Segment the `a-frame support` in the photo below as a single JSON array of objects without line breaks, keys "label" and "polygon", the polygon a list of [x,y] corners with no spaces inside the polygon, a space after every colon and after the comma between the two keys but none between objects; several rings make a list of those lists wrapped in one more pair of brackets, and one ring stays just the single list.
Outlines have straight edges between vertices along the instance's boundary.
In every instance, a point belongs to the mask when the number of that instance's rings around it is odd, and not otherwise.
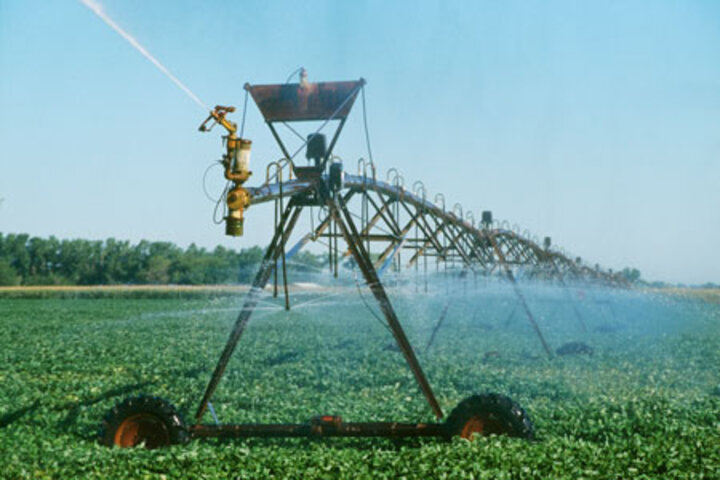
[{"label": "a-frame support", "polygon": [[435,415],[439,419],[443,417],[443,412],[421,367],[412,347],[407,338],[369,256],[365,249],[361,238],[353,221],[350,213],[341,197],[327,198],[329,210],[335,218],[344,238],[368,285],[376,299],[387,321],[389,327],[395,339],[414,375],[419,386]]},{"label": "a-frame support", "polygon": [[294,202],[290,201],[282,216],[271,242],[267,249],[258,272],[247,295],[244,305],[239,313],[229,338],[218,362],[195,415],[196,421],[199,422],[207,409],[208,404],[220,381],[237,344],[241,337],[276,264],[278,258],[297,221],[302,208],[293,206]]},{"label": "a-frame support", "polygon": [[[411,345],[405,333],[369,256],[363,245],[361,237],[346,206],[345,199],[340,195],[329,192],[323,181],[319,181],[316,188],[318,195],[328,207],[329,215],[338,226],[371,291],[376,299],[391,331],[432,411],[438,419],[443,418],[443,412],[422,369]],[[266,252],[258,272],[211,378],[195,415],[196,422],[200,422],[217,387],[224,373],[228,363],[237,345],[258,302],[263,289],[267,283],[278,257],[283,250],[302,209],[291,200],[283,214],[270,245]]]}]

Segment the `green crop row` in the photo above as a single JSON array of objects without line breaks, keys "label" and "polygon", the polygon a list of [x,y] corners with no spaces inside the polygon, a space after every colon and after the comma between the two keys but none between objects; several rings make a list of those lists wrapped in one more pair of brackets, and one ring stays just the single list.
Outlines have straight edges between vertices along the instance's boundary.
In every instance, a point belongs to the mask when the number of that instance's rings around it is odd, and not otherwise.
[{"label": "green crop row", "polygon": [[[108,449],[95,442],[102,415],[123,398],[143,392],[166,397],[191,419],[240,306],[241,295],[187,298],[98,298],[0,299],[0,478],[642,478],[720,478],[720,334],[720,309],[715,305],[686,301],[616,299],[613,313],[601,303],[580,305],[589,331],[583,333],[566,305],[548,296],[528,297],[551,346],[577,338],[592,345],[595,354],[548,358],[534,333],[506,295],[453,295],[449,313],[430,348],[425,348],[448,295],[425,296],[399,291],[393,297],[398,313],[445,413],[471,393],[493,391],[509,395],[526,409],[535,424],[538,438],[532,442],[502,437],[478,438],[475,442],[428,440],[394,442],[382,439],[206,440],[160,450]],[[331,294],[303,292],[292,295],[293,311],[285,313],[280,299],[263,298],[212,402],[222,422],[305,422],[315,414],[337,414],[349,421],[434,421],[432,415],[400,353],[392,345],[392,337],[351,290]]]}]

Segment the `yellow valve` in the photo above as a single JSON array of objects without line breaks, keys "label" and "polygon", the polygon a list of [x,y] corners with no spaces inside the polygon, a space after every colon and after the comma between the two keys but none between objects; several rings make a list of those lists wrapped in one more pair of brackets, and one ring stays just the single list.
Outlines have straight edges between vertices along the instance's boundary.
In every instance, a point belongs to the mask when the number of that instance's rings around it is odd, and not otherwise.
[{"label": "yellow valve", "polygon": [[226,218],[226,235],[233,236],[243,236],[244,210],[250,205],[251,197],[248,191],[241,186],[237,185],[229,191],[226,198],[226,202],[228,207],[228,214]]},{"label": "yellow valve", "polygon": [[[252,173],[249,169],[250,153],[252,141],[236,137],[237,125],[226,118],[226,114],[234,112],[236,107],[217,105],[208,117],[199,127],[200,132],[210,131],[217,123],[227,130],[228,135],[224,137],[226,152],[222,160],[225,178],[234,183],[234,187],[228,191],[226,198],[228,209],[228,214],[225,218],[226,222],[226,234],[232,236],[241,236],[243,232],[243,220],[244,210],[249,207],[251,198],[249,192],[241,186],[249,178]],[[208,127],[210,121],[214,122]]]},{"label": "yellow valve", "polygon": [[227,204],[229,209],[234,210],[241,210],[249,206],[251,198],[249,192],[241,186],[237,186],[229,191],[227,195]]}]

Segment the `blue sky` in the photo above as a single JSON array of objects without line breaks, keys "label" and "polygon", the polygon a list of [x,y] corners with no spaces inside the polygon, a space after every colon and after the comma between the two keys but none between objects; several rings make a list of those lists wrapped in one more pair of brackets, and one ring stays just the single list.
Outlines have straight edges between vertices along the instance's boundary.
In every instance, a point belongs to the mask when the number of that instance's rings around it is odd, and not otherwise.
[{"label": "blue sky", "polygon": [[[296,67],[305,66],[312,80],[367,79],[368,112],[375,159],[382,173],[396,166],[410,183],[421,179],[433,195],[437,192],[477,213],[486,209],[541,236],[546,235],[573,253],[611,268],[637,267],[647,279],[692,283],[720,282],[720,30],[720,1],[534,2],[424,1],[104,1],[100,2],[108,13],[208,104],[242,104],[244,83],[282,83]],[[270,241],[271,209],[259,207],[248,211],[245,237],[230,240],[211,220],[213,206],[204,196],[200,182],[205,168],[222,153],[218,135],[196,132],[205,113],[133,48],[79,2],[0,0],[0,199],[0,231],[65,237],[167,240],[210,247],[220,244],[241,248]],[[254,106],[249,109],[246,132],[253,141],[253,184],[261,184],[265,164],[281,157]],[[360,110],[357,106],[337,149],[350,171],[365,152]],[[209,182],[210,189],[221,188],[216,174]]]}]

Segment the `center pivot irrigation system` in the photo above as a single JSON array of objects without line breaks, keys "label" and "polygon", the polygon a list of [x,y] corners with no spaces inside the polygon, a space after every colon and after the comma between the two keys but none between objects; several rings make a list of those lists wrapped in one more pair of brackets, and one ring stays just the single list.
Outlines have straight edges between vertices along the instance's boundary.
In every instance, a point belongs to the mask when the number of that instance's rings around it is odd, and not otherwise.
[{"label": "center pivot irrigation system", "polygon": [[[410,255],[404,266],[428,275],[428,258],[433,258],[437,269],[460,265],[463,275],[503,275],[511,284],[521,307],[549,357],[553,355],[515,279],[520,272],[524,277],[553,279],[564,287],[565,280],[624,287],[621,276],[589,266],[552,247],[548,236],[541,245],[526,232],[493,221],[491,212],[485,210],[476,224],[471,211],[464,211],[459,204],[448,210],[442,193],[430,201],[423,183],[417,182],[408,190],[396,169],[389,170],[386,181],[379,180],[373,160],[359,159],[357,175],[346,173],[339,158],[332,153],[356,99],[361,96],[364,111],[364,80],[336,82],[309,83],[303,69],[298,83],[245,86],[246,94],[253,98],[285,157],[266,166],[266,182],[258,187],[244,187],[251,174],[249,167],[251,142],[237,133],[237,125],[227,118],[235,107],[217,106],[199,129],[206,132],[219,123],[227,132],[222,163],[229,186],[225,191],[227,214],[224,219],[228,236],[243,235],[243,216],[248,206],[275,201],[275,223],[273,236],[195,414],[194,423],[187,425],[172,404],[158,397],[144,396],[131,397],[116,405],[104,418],[100,439],[105,445],[127,447],[142,445],[153,448],[205,437],[306,437],[329,436],[358,437],[450,437],[458,435],[469,439],[473,434],[503,434],[532,439],[533,427],[525,411],[505,395],[493,393],[477,394],[464,399],[442,423],[443,411],[406,335],[380,278],[384,270],[402,268],[401,253]],[[276,296],[280,276],[284,287],[285,309],[291,309],[285,263],[308,243],[322,238],[328,242],[330,267],[337,278],[339,262],[351,256],[374,297],[395,340],[438,422],[434,423],[345,422],[338,416],[318,416],[303,424],[220,424],[215,417],[211,401],[230,359],[273,272]],[[288,241],[303,210],[311,210],[311,230],[288,250]],[[275,128],[281,123],[302,140],[302,145],[291,154]],[[321,127],[305,138],[290,123],[319,120]],[[336,126],[328,143],[321,132],[329,125]],[[304,150],[308,165],[300,167],[294,159]],[[201,423],[208,408],[216,424]],[[320,216],[314,224],[312,208],[319,208]],[[584,326],[580,313],[575,309],[578,321]]]}]

